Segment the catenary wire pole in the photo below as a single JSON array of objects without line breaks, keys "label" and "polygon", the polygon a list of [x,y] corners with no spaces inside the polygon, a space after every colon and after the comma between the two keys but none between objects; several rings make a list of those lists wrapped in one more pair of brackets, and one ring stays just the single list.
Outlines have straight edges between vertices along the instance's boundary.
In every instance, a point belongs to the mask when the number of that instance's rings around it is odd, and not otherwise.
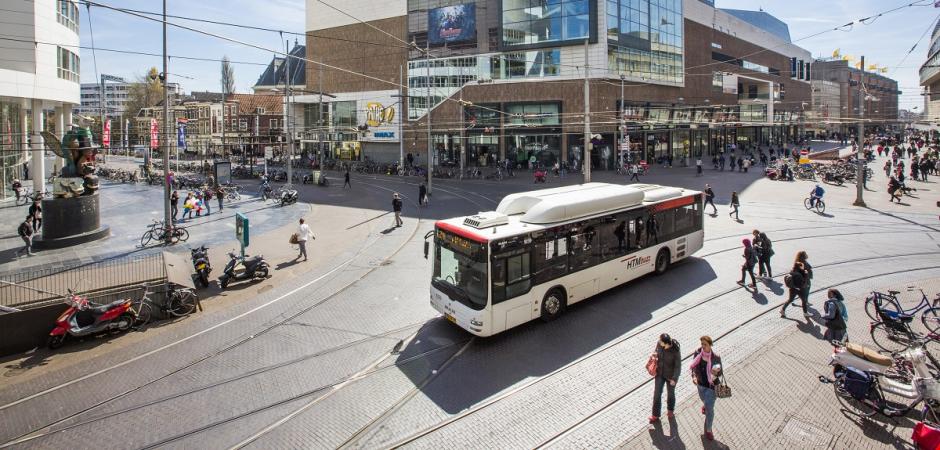
[{"label": "catenary wire pole", "polygon": [[584,70],[584,149],[583,172],[583,183],[589,183],[591,180],[591,143],[590,120],[590,98],[589,75],[589,67],[588,63],[589,53],[589,45],[588,40],[584,40],[584,55],[585,59]]},{"label": "catenary wire pole", "polygon": [[859,116],[857,136],[858,146],[856,156],[857,173],[856,176],[856,192],[857,196],[853,206],[867,207],[863,197],[864,190],[865,160],[863,155],[864,135],[864,111],[866,92],[864,84],[865,62],[865,57],[861,56],[861,65],[859,81]]},{"label": "catenary wire pole", "polygon": [[165,241],[168,245],[172,240],[172,230],[174,226],[171,213],[170,198],[171,191],[170,180],[169,148],[170,144],[169,118],[168,69],[167,42],[166,0],[163,0],[163,21],[162,25],[163,49],[163,131],[163,146],[162,159],[164,170],[164,221],[166,229],[165,236]]}]

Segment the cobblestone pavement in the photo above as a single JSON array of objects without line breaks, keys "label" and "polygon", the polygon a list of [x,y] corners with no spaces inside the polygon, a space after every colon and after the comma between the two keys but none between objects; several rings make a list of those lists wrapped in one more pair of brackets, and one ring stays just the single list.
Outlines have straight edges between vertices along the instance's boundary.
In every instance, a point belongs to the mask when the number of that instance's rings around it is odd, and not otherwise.
[{"label": "cobblestone pavement", "polygon": [[[823,370],[828,352],[809,340],[799,358],[777,367],[789,385],[765,387],[752,372],[792,340],[819,333],[818,327],[779,318],[773,310],[783,299],[782,275],[797,250],[806,249],[815,268],[814,292],[837,285],[852,302],[868,289],[940,278],[939,232],[931,183],[919,186],[924,197],[896,205],[870,192],[870,209],[853,208],[850,188],[828,188],[826,215],[808,212],[801,203],[813,184],[773,182],[752,174],[711,172],[696,178],[692,169],[675,169],[648,177],[644,182],[696,186],[712,182],[723,200],[734,190],[742,193],[741,222],[729,219],[722,204],[718,216],[707,216],[705,248],[659,277],[647,277],[572,307],[565,316],[549,324],[534,322],[489,339],[476,339],[442,321],[428,305],[428,262],[421,257],[423,237],[436,218],[492,209],[504,193],[529,187],[526,183],[436,182],[431,208],[407,207],[405,227],[389,229],[387,211],[391,191],[400,191],[411,201],[418,188],[411,179],[354,176],[352,190],[304,188],[304,199],[325,208],[346,205],[361,209],[368,232],[355,238],[337,231],[325,245],[339,249],[331,263],[316,265],[257,292],[245,301],[165,327],[167,331],[109,353],[107,343],[82,349],[83,364],[35,368],[31,378],[0,378],[0,446],[21,438],[16,447],[45,448],[58,446],[100,448],[176,448],[244,446],[254,448],[382,448],[399,445],[426,448],[530,448],[540,446],[591,448],[654,445],[644,430],[651,392],[643,366],[658,334],[668,332],[680,340],[686,355],[702,333],[716,337],[736,390],[727,406],[720,402],[716,429],[721,442],[748,448],[774,441],[755,430],[733,428],[737,414],[759,410],[748,393],[798,397],[835,401],[810,372]],[[757,227],[774,239],[776,277],[753,292],[739,287],[740,240]],[[847,424],[821,425],[804,416],[784,424],[775,411],[757,424],[776,422],[787,432],[810,434],[810,425],[834,435],[858,436]],[[680,384],[679,434],[686,446],[694,446],[698,424],[688,383]],[[359,229],[349,219],[315,218],[320,226]],[[823,293],[815,292],[810,303],[820,308]],[[853,310],[851,320],[856,329],[863,314]],[[133,433],[114,434],[115,429],[134,429]]]}]

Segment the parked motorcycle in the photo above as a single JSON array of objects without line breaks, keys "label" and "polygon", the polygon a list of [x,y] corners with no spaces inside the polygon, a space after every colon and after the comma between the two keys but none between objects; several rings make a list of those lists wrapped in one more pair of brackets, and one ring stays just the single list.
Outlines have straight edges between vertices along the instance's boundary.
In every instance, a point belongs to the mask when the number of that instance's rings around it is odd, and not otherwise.
[{"label": "parked motorcycle", "polygon": [[70,290],[65,302],[69,307],[56,319],[55,326],[49,334],[47,342],[48,348],[53,349],[61,347],[69,336],[76,337],[90,336],[106,332],[125,332],[132,327],[136,319],[134,312],[130,309],[132,302],[128,299],[118,300],[106,305],[99,305],[89,302],[86,297],[76,295]]},{"label": "parked motorcycle", "polygon": [[209,285],[209,280],[208,276],[211,271],[211,265],[209,260],[208,251],[205,245],[191,250],[191,258],[199,283],[206,289]]},{"label": "parked motorcycle", "polygon": [[[905,414],[922,402],[926,403],[924,415],[930,414],[933,418],[940,407],[940,381],[936,380],[926,364],[928,359],[936,365],[936,360],[927,352],[922,342],[898,354],[899,358],[909,363],[912,373],[909,381],[888,377],[887,372],[891,366],[887,363],[891,358],[880,355],[872,349],[850,343],[846,351],[839,351],[839,345],[830,360],[834,378],[830,379],[820,376],[820,381],[832,383],[837,397],[841,403],[862,416],[871,416],[878,413],[888,417],[897,417]],[[885,398],[885,392],[911,400],[908,404],[899,407],[891,406]],[[858,364],[858,367],[844,364]]]},{"label": "parked motorcycle", "polygon": [[297,202],[299,195],[297,190],[293,189],[289,189],[285,188],[280,192],[279,203],[282,207],[283,206],[289,205]]},{"label": "parked motorcycle", "polygon": [[237,255],[233,252],[229,252],[230,261],[226,265],[221,276],[218,278],[221,289],[225,289],[232,280],[238,281],[245,280],[260,280],[269,277],[269,264],[264,260],[263,256],[255,256],[250,258]]}]

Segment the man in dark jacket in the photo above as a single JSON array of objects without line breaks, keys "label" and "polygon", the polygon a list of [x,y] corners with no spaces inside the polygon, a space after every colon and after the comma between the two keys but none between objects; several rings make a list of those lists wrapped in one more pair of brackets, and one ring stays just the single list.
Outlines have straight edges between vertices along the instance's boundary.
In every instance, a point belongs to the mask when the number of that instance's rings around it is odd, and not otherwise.
[{"label": "man in dark jacket", "polygon": [[23,223],[20,224],[17,231],[19,235],[24,242],[25,245],[23,249],[16,252],[17,257],[18,256],[24,253],[29,256],[34,255],[31,251],[31,244],[33,233],[32,223],[33,217],[31,216],[27,216]]},{"label": "man in dark jacket", "polygon": [[402,208],[402,202],[398,193],[397,192],[393,194],[393,199],[392,204],[395,217],[395,227],[400,227],[403,223],[403,222],[400,216]]},{"label": "man in dark jacket", "polygon": [[673,339],[667,334],[662,334],[657,344],[655,352],[657,359],[652,414],[649,419],[650,423],[658,421],[661,414],[662,392],[665,385],[667,393],[667,416],[671,418],[674,414],[675,404],[675,386],[680,375],[682,358],[678,342]]},{"label": "man in dark jacket", "polygon": [[846,323],[847,315],[842,294],[837,289],[830,289],[828,292],[828,298],[825,304],[825,314],[823,318],[825,321],[826,331],[824,336],[827,341],[837,340],[841,342],[845,341],[847,324]]},{"label": "man in dark jacket", "polygon": [[713,215],[717,215],[717,209],[714,203],[714,199],[715,195],[712,189],[709,184],[705,184],[705,201],[703,207],[710,204],[713,208]]},{"label": "man in dark jacket", "polygon": [[757,230],[753,230],[754,240],[754,244],[758,254],[758,258],[759,277],[765,277],[772,278],[772,272],[770,266],[770,262],[771,258],[774,254],[771,241],[766,234]]}]

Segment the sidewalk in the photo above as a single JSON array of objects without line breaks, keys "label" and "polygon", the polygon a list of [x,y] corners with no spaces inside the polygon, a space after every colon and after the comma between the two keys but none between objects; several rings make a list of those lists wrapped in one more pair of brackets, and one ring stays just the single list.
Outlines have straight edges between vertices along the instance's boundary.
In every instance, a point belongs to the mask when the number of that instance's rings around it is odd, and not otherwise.
[{"label": "sidewalk", "polygon": [[[818,376],[832,377],[828,361],[833,348],[820,337],[824,329],[817,313],[810,324],[802,321],[771,339],[775,344],[765,346],[738,363],[726,364],[729,385],[734,389],[731,399],[718,399],[714,427],[716,441],[706,441],[702,435],[704,418],[700,412],[701,402],[690,388],[689,397],[677,405],[675,418],[639,431],[620,447],[628,449],[743,448],[886,448],[910,448],[912,427],[918,422],[919,410],[893,420],[877,415],[871,418],[860,418],[842,408],[833,391],[833,385],[819,382]],[[869,321],[863,310],[864,301],[857,296],[847,297],[846,302],[849,309],[849,340],[873,346],[868,330]],[[931,296],[940,291],[940,280],[929,279],[913,284],[922,287]],[[882,292],[892,288],[901,291],[904,304],[914,305],[911,295],[905,292],[907,284],[878,287]],[[689,383],[685,361],[680,383]],[[798,316],[796,308],[790,308],[790,316]],[[821,297],[814,306],[822,310]],[[648,408],[648,404],[635,404],[636,408]]]}]

